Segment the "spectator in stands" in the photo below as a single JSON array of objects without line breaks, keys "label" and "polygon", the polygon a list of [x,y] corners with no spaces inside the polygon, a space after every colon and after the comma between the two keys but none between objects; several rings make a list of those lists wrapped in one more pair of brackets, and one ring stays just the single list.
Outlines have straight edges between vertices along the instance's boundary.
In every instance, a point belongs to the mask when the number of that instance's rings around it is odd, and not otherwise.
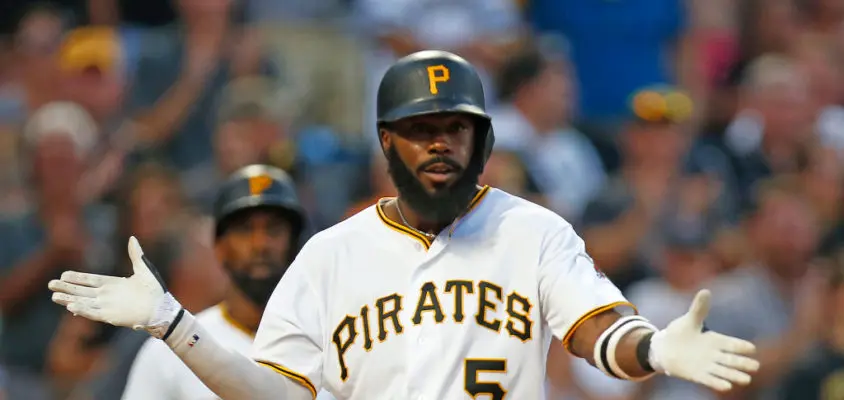
[{"label": "spectator in stands", "polygon": [[603,187],[606,177],[599,155],[588,139],[570,125],[574,99],[574,87],[568,64],[560,52],[528,50],[504,62],[498,77],[497,84],[502,105],[491,112],[496,136],[496,150],[506,150],[519,155],[526,166],[529,176],[549,202],[548,207],[576,224],[579,220],[586,206]]},{"label": "spectator in stands", "polygon": [[59,48],[66,24],[60,9],[46,4],[35,5],[23,2],[15,2],[0,10],[0,20],[12,17],[20,17],[16,22],[9,21],[8,25],[9,37],[0,37],[2,44],[0,67],[0,154],[0,215],[5,214],[11,215],[25,213],[28,207],[25,197],[26,183],[20,167],[21,162],[18,150],[21,146],[19,129],[32,111],[58,97],[58,72],[54,59]]},{"label": "spectator in stands", "polygon": [[[626,293],[631,302],[637,305],[639,312],[659,327],[664,327],[671,321],[687,311],[683,305],[690,302],[699,289],[707,286],[719,271],[720,266],[713,252],[714,239],[724,223],[718,212],[713,212],[713,204],[717,197],[717,191],[703,175],[695,173],[686,173],[680,179],[678,194],[665,209],[657,234],[660,244],[650,262],[654,273],[658,275],[631,284]],[[576,359],[553,347],[549,357],[562,357],[570,364],[559,367],[561,361],[551,360],[560,371],[548,370],[553,382],[569,382],[569,389],[584,399],[611,399],[615,400],[645,398],[655,400],[670,400],[677,399],[692,400],[717,399],[714,393],[694,384],[689,384],[668,378],[655,377],[642,386],[610,378],[596,370],[582,360]],[[556,387],[566,388],[563,384],[557,383]]]},{"label": "spectator in stands", "polygon": [[105,125],[121,122],[125,95],[129,85],[128,76],[129,72],[123,40],[118,30],[107,27],[81,27],[72,30],[65,35],[58,53],[62,97],[82,105],[100,125]]},{"label": "spectator in stands", "polygon": [[133,81],[137,82],[127,99],[127,106],[132,112],[137,131],[136,139],[144,148],[144,155],[163,160],[181,173],[190,173],[191,168],[200,168],[213,161],[213,119],[207,115],[208,110],[212,110],[217,93],[227,83],[228,75],[226,69],[227,52],[233,44],[226,40],[231,28],[231,1],[209,1],[181,0],[174,3],[178,17],[173,25],[142,33],[133,44],[132,58],[135,63]]},{"label": "spectator in stands", "polygon": [[823,146],[833,149],[838,152],[839,162],[844,166],[844,107],[842,103],[844,99],[844,73],[842,73],[842,64],[840,55],[830,46],[817,39],[811,40],[807,38],[796,52],[796,61],[806,75],[809,95],[809,111],[812,115],[816,138]]},{"label": "spectator in stands", "polygon": [[757,343],[757,356],[762,366],[749,387],[734,390],[733,397],[737,399],[770,398],[781,388],[784,376],[818,339],[825,318],[822,305],[825,281],[811,262],[818,243],[818,222],[798,184],[789,177],[781,177],[761,182],[757,192],[754,211],[746,223],[753,258],[735,270],[718,278],[711,286],[714,300],[707,324],[713,330]]},{"label": "spectator in stands", "polygon": [[614,172],[620,165],[615,145],[622,143],[615,138],[623,133],[622,127],[626,119],[628,100],[633,93],[642,87],[657,84],[673,84],[692,91],[703,82],[700,69],[694,59],[696,55],[692,42],[688,37],[688,22],[685,0],[657,0],[644,3],[621,1],[531,0],[528,5],[530,22],[540,34],[553,33],[565,36],[571,48],[573,66],[580,85],[578,107],[579,112],[578,125],[598,146],[606,167]]},{"label": "spectator in stands", "polygon": [[102,273],[113,273],[114,256],[109,245],[114,231],[113,209],[98,203],[82,203],[78,185],[84,166],[89,159],[97,135],[92,117],[81,106],[71,103],[50,103],[37,110],[30,118],[24,131],[25,148],[30,158],[28,173],[32,183],[31,203],[38,207],[24,215],[0,222],[0,303],[5,329],[0,339],[0,361],[9,373],[9,396],[14,399],[50,399],[52,387],[47,363],[48,345],[63,315],[51,305],[49,292],[44,291],[44,285],[62,270],[73,268]]},{"label": "spectator in stands", "polygon": [[229,83],[218,93],[214,114],[215,130],[213,138],[214,152],[213,162],[181,174],[182,184],[189,198],[198,204],[204,212],[210,212],[212,204],[221,180],[242,166],[257,163],[268,163],[289,171],[296,162],[296,149],[294,126],[299,117],[299,105],[295,91],[291,91],[274,80],[267,78],[255,76],[240,78]]},{"label": "spectator in stands", "polygon": [[829,269],[828,284],[823,290],[822,311],[828,318],[825,322],[825,328],[816,347],[806,354],[800,364],[786,377],[781,399],[786,400],[796,400],[809,399],[830,400],[844,398],[844,258],[830,259],[824,265]]},{"label": "spectator in stands", "polygon": [[0,367],[0,400],[6,400],[8,399],[6,395],[6,388],[8,384],[8,378],[6,375],[5,371]]},{"label": "spectator in stands", "polygon": [[587,206],[582,219],[581,230],[588,248],[597,265],[623,290],[631,283],[652,273],[654,258],[658,256],[661,237],[661,224],[681,192],[681,163],[688,142],[681,125],[688,117],[688,98],[675,89],[670,88],[642,89],[634,98],[632,105],[632,117],[623,134],[619,136],[623,164],[619,172],[610,178],[598,196]]},{"label": "spectator in stands", "polygon": [[8,385],[8,377],[5,371],[1,366],[0,368],[0,400],[5,400],[7,399],[6,394],[6,388]]},{"label": "spectator in stands", "polygon": [[109,27],[80,27],[72,30],[66,35],[58,52],[58,65],[60,76],[60,96],[82,106],[93,118],[97,126],[96,149],[96,157],[89,162],[80,183],[80,192],[85,194],[84,202],[96,201],[110,194],[122,173],[127,155],[133,150],[138,133],[135,124],[127,118],[124,99],[129,87],[129,70],[126,57],[124,42],[119,31]]},{"label": "spectator in stands", "polygon": [[[632,303],[637,305],[640,314],[645,316],[657,326],[662,328],[688,310],[682,305],[690,303],[697,291],[708,285],[718,272],[718,266],[713,256],[711,246],[718,227],[712,222],[698,226],[691,224],[680,214],[676,214],[671,217],[665,232],[665,243],[663,252],[656,267],[660,277],[650,278],[633,284],[628,291],[627,297]],[[717,400],[717,394],[699,385],[664,377],[656,377],[641,385],[610,378],[580,360],[573,360],[572,370],[575,382],[597,398],[644,398],[652,400]]]},{"label": "spectator in stands", "polygon": [[806,161],[799,174],[794,177],[801,181],[801,190],[806,196],[818,218],[821,235],[825,244],[834,234],[835,230],[838,229],[844,215],[844,175],[844,171],[838,161],[837,155],[834,150],[818,146],[810,150]]},{"label": "spectator in stands", "polygon": [[[364,96],[366,72],[364,66],[364,48],[350,23],[353,18],[351,8],[356,1],[340,0],[251,0],[243,3],[245,23],[239,47],[243,51],[236,59],[250,58],[254,60],[259,48],[277,66],[284,78],[284,85],[303,94],[300,99],[304,120],[330,130],[339,135],[360,140],[362,134],[368,140],[374,127],[364,124],[364,105],[361,100]],[[240,63],[233,68],[241,69]]]},{"label": "spectator in stands", "polygon": [[844,22],[844,3],[838,1],[820,0],[801,0],[795,2],[795,10],[799,20],[805,28],[804,39],[815,40],[822,41],[825,46],[835,46],[841,44],[840,37],[842,26]]},{"label": "spectator in stands", "polygon": [[737,181],[737,191],[743,210],[751,205],[751,196],[755,183],[774,174],[797,172],[800,164],[805,158],[807,146],[814,140],[813,119],[809,109],[808,80],[794,60],[782,55],[768,54],[753,61],[745,71],[740,94],[739,111],[725,133],[725,142],[727,153],[731,158]]},{"label": "spectator in stands", "polygon": [[[117,233],[112,240],[117,254],[125,250],[124,238],[133,235],[150,244],[145,252],[162,260],[159,272],[171,292],[186,299],[184,306],[193,312],[198,312],[218,302],[228,285],[228,279],[216,261],[210,243],[213,237],[211,221],[196,213],[184,197],[176,174],[156,164],[143,164],[127,176],[116,200],[119,205]],[[123,330],[66,315],[53,340],[51,353],[57,365],[77,383],[72,398],[83,398],[108,400],[120,398],[135,354],[148,336],[134,331]],[[118,275],[131,276],[131,266],[127,257],[117,260]],[[93,350],[97,350],[101,353],[94,364],[84,369],[82,359]]]},{"label": "spectator in stands", "polygon": [[523,159],[520,155],[514,152],[502,149],[499,149],[494,151],[485,165],[483,174],[481,175],[480,183],[487,185],[506,191],[511,194],[527,199],[541,205],[548,206],[548,201],[536,184],[531,178]]},{"label": "spectator in stands", "polygon": [[60,47],[68,22],[59,8],[43,3],[26,7],[12,37],[11,62],[8,66],[10,81],[5,83],[4,89],[6,96],[15,96],[18,110],[22,112],[19,118],[25,118],[26,114],[46,103],[57,99],[59,86],[58,81],[59,76],[54,59]]},{"label": "spectator in stands", "polygon": [[394,197],[397,195],[396,190],[388,171],[387,161],[380,149],[372,150],[368,172],[368,191],[369,195],[365,196],[363,199],[352,204],[346,212],[345,217],[347,218],[373,205],[380,199],[386,197]]}]

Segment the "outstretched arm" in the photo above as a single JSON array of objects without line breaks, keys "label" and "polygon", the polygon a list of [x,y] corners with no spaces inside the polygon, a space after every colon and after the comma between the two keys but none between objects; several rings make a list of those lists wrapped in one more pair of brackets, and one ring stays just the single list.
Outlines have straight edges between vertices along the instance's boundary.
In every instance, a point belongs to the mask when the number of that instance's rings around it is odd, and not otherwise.
[{"label": "outstretched arm", "polygon": [[704,330],[703,322],[708,313],[711,295],[709,291],[703,290],[697,294],[688,313],[675,320],[665,329],[660,331],[648,323],[643,317],[637,316],[624,317],[614,311],[603,312],[583,323],[572,335],[571,350],[574,354],[585,359],[612,377],[631,380],[641,380],[655,373],[660,373],[695,382],[722,392],[732,389],[735,384],[746,385],[751,382],[750,373],[758,371],[759,362],[749,357],[755,350],[755,346],[743,340]]},{"label": "outstretched arm", "polygon": [[[571,353],[578,357],[583,358],[593,366],[597,366],[596,358],[600,358],[600,355],[595,355],[595,349],[602,334],[623,317],[620,313],[614,310],[610,310],[601,313],[585,321],[574,332],[567,348]],[[655,328],[651,329],[641,326],[620,337],[615,354],[615,360],[621,370],[634,379],[644,378],[655,372],[642,364],[637,354],[638,345],[643,341],[648,334],[654,332]]]},{"label": "outstretched arm", "polygon": [[93,320],[120,326],[146,330],[153,336],[164,341],[208,388],[224,399],[287,399],[296,400],[313,399],[317,393],[313,386],[308,387],[219,344],[207,330],[167,292],[153,265],[144,257],[138,241],[134,237],[129,240],[129,253],[135,274],[128,278],[99,275],[68,271],[63,273],[60,280],[54,280],[49,283],[49,288],[54,291],[53,301],[66,307],[71,313]]},{"label": "outstretched arm", "polygon": [[586,252],[583,241],[567,226],[545,239],[540,264],[540,292],[544,317],[554,333],[573,354],[586,360],[606,374],[615,378],[638,381],[659,373],[698,383],[722,392],[731,389],[734,384],[747,385],[751,379],[749,374],[758,370],[759,362],[749,357],[755,350],[755,346],[749,342],[710,331],[704,332],[703,322],[708,313],[711,294],[704,290],[695,297],[688,313],[675,320],[664,329],[659,330],[643,317],[636,315],[623,316],[614,310],[620,307],[632,307],[617,288],[598,270]]}]

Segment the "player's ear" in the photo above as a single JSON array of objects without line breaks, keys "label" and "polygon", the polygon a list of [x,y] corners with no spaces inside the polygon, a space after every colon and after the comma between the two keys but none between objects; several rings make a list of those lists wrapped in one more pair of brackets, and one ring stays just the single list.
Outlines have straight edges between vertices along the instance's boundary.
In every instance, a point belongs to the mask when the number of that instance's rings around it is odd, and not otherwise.
[{"label": "player's ear", "polygon": [[392,137],[389,130],[383,126],[379,126],[379,138],[382,149],[386,152],[387,148],[388,150],[392,144]]}]

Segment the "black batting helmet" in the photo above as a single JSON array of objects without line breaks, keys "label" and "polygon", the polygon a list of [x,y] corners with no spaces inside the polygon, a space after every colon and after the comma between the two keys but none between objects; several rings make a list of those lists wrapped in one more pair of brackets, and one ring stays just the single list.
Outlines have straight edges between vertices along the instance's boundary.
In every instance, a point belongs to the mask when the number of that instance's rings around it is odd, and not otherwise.
[{"label": "black batting helmet", "polygon": [[476,117],[477,123],[474,129],[477,133],[475,149],[480,158],[481,166],[485,164],[491,153],[495,141],[490,117],[485,110],[485,97],[481,80],[476,70],[469,62],[457,55],[446,51],[427,50],[411,54],[400,59],[390,67],[381,80],[377,95],[377,120],[379,125],[396,121],[408,117],[441,113],[464,113]]},{"label": "black batting helmet", "polygon": [[246,211],[256,209],[271,209],[282,213],[291,223],[294,244],[298,243],[305,224],[305,215],[300,205],[292,179],[281,169],[266,165],[255,164],[244,167],[232,173],[220,189],[215,202],[213,211],[215,220],[215,236],[218,237],[224,233],[227,224],[233,216]]}]

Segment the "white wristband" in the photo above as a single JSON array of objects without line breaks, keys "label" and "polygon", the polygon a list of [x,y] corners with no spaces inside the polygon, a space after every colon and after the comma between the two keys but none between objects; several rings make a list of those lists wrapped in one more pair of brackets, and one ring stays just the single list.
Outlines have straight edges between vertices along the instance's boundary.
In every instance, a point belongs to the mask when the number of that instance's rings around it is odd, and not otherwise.
[{"label": "white wristband", "polygon": [[630,376],[621,369],[616,358],[616,352],[618,344],[623,337],[634,330],[643,328],[655,331],[658,329],[641,316],[627,316],[621,318],[604,331],[597,341],[593,353],[593,357],[596,367],[607,375],[614,378],[635,381],[647,379],[648,377],[635,378]]}]

